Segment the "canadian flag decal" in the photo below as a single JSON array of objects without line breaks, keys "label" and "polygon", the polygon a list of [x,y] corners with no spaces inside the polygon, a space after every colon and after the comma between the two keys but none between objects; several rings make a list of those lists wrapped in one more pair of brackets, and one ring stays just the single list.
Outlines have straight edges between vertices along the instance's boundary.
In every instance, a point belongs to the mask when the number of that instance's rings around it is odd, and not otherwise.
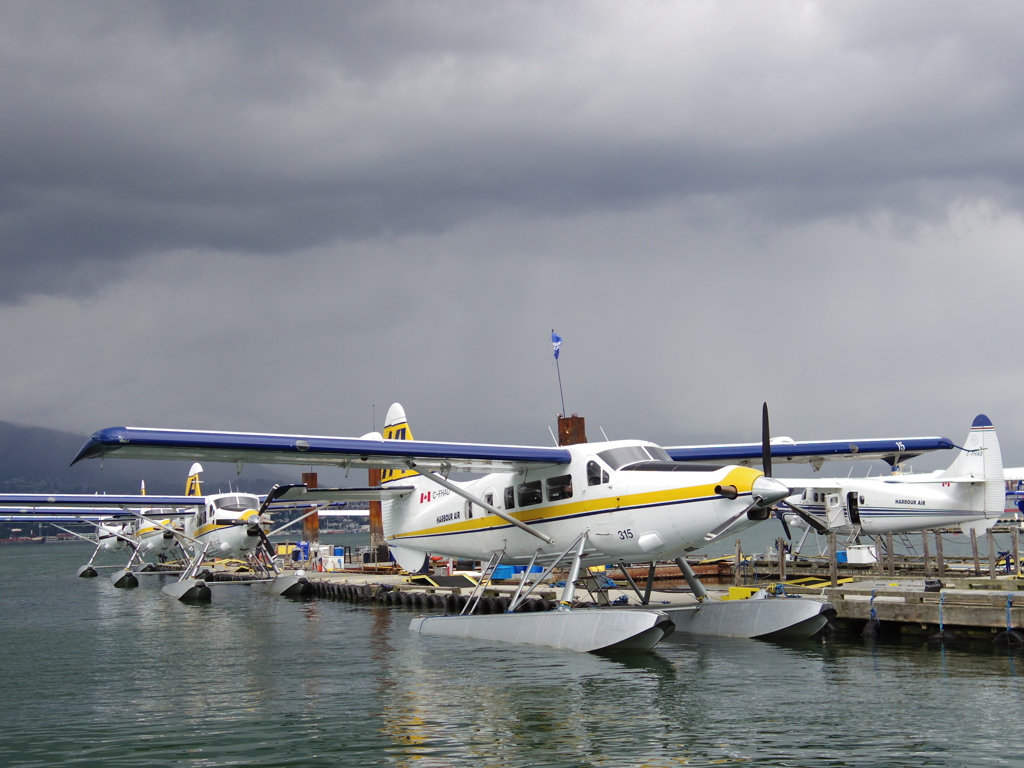
[{"label": "canadian flag decal", "polygon": [[420,492],[420,503],[429,502],[431,501],[431,492],[430,491],[426,492]]}]

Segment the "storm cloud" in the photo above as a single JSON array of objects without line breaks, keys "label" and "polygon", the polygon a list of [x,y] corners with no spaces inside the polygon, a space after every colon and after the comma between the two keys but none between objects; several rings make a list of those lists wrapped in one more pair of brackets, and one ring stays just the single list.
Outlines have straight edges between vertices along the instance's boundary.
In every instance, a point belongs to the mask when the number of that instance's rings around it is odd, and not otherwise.
[{"label": "storm cloud", "polygon": [[544,444],[560,402],[546,334],[555,326],[564,337],[562,371],[567,406],[616,437],[649,437],[667,444],[756,438],[760,401],[770,400],[778,430],[802,438],[943,433],[959,441],[976,413],[987,412],[1001,432],[1009,464],[1024,463],[1015,348],[1019,325],[1012,289],[1022,281],[1024,131],[1020,5],[927,2],[597,3],[513,2],[235,3],[9,2],[0,7],[0,260],[0,318],[6,362],[0,381],[0,419],[84,432],[119,423],[352,434],[370,431],[392,399],[404,402],[418,437]]}]

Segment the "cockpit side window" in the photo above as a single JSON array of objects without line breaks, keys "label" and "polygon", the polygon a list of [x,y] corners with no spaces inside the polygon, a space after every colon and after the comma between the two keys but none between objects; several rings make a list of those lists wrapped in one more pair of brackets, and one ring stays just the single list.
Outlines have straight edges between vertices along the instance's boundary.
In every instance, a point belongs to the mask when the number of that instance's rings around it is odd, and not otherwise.
[{"label": "cockpit side window", "polygon": [[602,481],[602,470],[599,464],[595,461],[592,460],[587,463],[586,469],[587,475],[587,482],[588,486],[593,486],[600,485]]}]

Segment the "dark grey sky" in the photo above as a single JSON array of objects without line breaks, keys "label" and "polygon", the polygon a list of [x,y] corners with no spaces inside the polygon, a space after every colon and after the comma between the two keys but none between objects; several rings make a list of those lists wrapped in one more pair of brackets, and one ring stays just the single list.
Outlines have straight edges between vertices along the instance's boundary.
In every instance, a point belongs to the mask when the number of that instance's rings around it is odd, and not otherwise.
[{"label": "dark grey sky", "polygon": [[564,338],[562,367],[567,409],[587,415],[591,433],[680,443],[757,438],[761,400],[770,401],[775,430],[799,439],[934,434],[961,440],[975,414],[986,412],[998,427],[1007,464],[1024,464],[1017,289],[1024,277],[1024,46],[1024,6],[1014,3],[740,2],[376,2],[372,3],[26,2],[0,4],[0,320],[5,364],[0,371],[0,419],[82,432],[122,424],[342,434],[366,433],[394,399],[405,404],[417,437],[545,444],[560,403],[548,335],[553,326]]}]

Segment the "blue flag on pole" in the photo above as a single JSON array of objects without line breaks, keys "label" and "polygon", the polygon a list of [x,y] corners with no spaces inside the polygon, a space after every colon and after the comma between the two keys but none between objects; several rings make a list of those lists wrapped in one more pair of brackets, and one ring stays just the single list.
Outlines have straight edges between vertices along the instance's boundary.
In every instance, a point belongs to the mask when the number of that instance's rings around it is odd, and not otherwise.
[{"label": "blue flag on pole", "polygon": [[553,346],[554,354],[554,358],[557,360],[559,357],[560,347],[563,339],[559,336],[552,329],[551,335],[551,339]]}]

